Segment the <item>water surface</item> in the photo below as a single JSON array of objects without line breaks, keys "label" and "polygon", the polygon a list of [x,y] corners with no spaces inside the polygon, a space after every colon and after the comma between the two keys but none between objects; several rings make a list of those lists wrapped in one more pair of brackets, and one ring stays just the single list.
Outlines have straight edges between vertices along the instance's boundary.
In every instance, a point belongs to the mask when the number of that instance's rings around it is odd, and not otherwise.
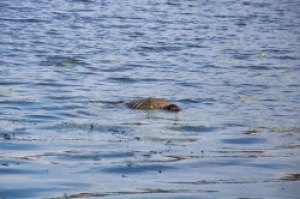
[{"label": "water surface", "polygon": [[[20,1],[13,0],[0,2],[0,54],[0,198],[196,198],[295,198],[299,197],[300,132],[299,119],[300,83],[299,79],[300,57],[300,3],[296,1],[272,1],[268,0],[240,1],[231,0],[221,1],[210,0],[162,1],[96,1],[92,0]],[[176,114],[164,112],[131,110],[115,103],[149,96],[168,98],[181,107],[182,111]]]}]

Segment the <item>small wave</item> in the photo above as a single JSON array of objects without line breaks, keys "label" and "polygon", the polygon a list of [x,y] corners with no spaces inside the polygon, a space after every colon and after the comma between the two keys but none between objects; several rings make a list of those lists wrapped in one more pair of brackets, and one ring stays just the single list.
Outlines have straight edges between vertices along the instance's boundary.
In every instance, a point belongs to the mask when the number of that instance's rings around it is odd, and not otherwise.
[{"label": "small wave", "polygon": [[42,19],[32,18],[6,18],[0,17],[0,22],[1,20],[6,21],[20,22],[23,23],[41,23],[50,22],[50,21]]}]

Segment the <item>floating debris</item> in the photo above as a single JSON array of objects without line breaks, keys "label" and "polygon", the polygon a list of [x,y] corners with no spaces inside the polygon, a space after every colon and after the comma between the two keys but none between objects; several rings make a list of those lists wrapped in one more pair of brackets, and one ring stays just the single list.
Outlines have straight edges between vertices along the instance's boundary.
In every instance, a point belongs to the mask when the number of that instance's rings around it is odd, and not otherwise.
[{"label": "floating debris", "polygon": [[264,52],[260,52],[258,55],[259,58],[263,58],[267,56],[266,55]]}]

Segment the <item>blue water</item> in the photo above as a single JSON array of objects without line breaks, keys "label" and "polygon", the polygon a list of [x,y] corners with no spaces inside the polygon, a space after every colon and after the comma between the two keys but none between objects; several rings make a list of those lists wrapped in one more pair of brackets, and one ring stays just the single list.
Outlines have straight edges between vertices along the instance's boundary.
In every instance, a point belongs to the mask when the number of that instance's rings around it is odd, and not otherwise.
[{"label": "blue water", "polygon": [[[0,2],[0,189],[0,198],[187,198],[298,198],[300,181],[300,127],[299,123],[300,113],[300,2],[294,0],[282,1],[260,0],[248,1],[226,0],[222,1],[206,0],[123,1],[69,0],[41,1],[30,0],[20,1],[13,0]],[[166,98],[180,106],[183,110],[177,114],[164,112],[131,110],[115,102],[126,101],[149,96]]]}]

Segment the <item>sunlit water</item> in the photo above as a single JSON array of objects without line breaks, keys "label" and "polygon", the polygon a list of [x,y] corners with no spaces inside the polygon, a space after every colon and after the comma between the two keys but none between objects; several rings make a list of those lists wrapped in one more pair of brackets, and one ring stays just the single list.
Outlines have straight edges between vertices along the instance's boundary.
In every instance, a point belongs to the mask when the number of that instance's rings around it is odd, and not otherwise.
[{"label": "sunlit water", "polygon": [[[131,0],[125,1],[68,0],[40,1],[28,0],[24,1],[0,1],[0,174],[0,198],[218,198],[298,198],[300,193],[300,127],[299,123],[300,113],[300,72],[300,2],[295,0],[280,1],[276,0],[265,0],[241,1],[234,0],[218,1],[214,0],[156,1]],[[149,96],[164,97],[181,106],[182,111],[177,114],[154,111],[135,111],[115,103]]]}]

